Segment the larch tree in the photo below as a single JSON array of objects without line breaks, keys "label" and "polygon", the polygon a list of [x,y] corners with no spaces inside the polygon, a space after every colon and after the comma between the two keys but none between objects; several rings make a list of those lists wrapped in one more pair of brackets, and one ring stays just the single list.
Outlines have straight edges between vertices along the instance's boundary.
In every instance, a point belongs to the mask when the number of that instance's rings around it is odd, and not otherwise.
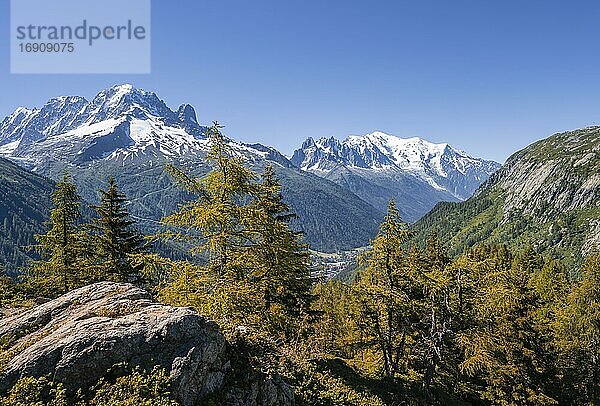
[{"label": "larch tree", "polygon": [[425,308],[422,338],[420,347],[423,353],[424,369],[422,385],[425,391],[428,391],[434,379],[436,373],[442,362],[447,360],[450,345],[449,341],[453,332],[454,314],[456,310],[454,304],[455,298],[452,294],[456,284],[456,275],[450,267],[450,260],[436,232],[432,232],[423,255],[421,266],[422,267],[424,296],[426,301]]},{"label": "larch tree", "polygon": [[54,297],[61,293],[65,293],[74,288],[82,286],[89,282],[89,254],[87,234],[81,225],[80,197],[70,175],[66,174],[56,185],[56,189],[52,195],[52,200],[54,207],[51,211],[50,219],[47,223],[49,230],[44,234],[35,235],[38,244],[33,247],[41,256],[40,260],[30,261],[27,270],[28,283],[35,289],[36,293]]},{"label": "larch tree", "polygon": [[240,256],[251,240],[250,235],[244,228],[244,222],[248,215],[249,209],[245,201],[255,189],[253,172],[243,166],[242,158],[234,155],[221,131],[222,126],[215,122],[207,132],[212,146],[207,158],[214,168],[202,179],[195,179],[173,166],[167,166],[168,172],[191,193],[197,196],[196,200],[183,204],[180,209],[163,219],[163,224],[168,227],[174,227],[185,231],[171,234],[171,237],[188,242],[193,241],[192,254],[208,254],[208,267],[217,275],[235,278],[244,274],[245,263]]},{"label": "larch tree", "polygon": [[324,353],[333,354],[347,358],[351,358],[356,354],[361,343],[359,329],[357,325],[359,310],[359,302],[351,285],[335,279],[322,280],[317,283],[314,290],[315,298],[313,302],[313,308],[321,314],[315,323],[313,340],[315,349]]},{"label": "larch tree", "polygon": [[488,249],[488,254],[476,266],[480,267],[471,311],[473,326],[458,335],[458,343],[463,348],[465,357],[460,367],[465,374],[483,379],[485,386],[479,389],[481,397],[497,405],[517,404],[530,405],[549,405],[556,404],[556,400],[550,396],[548,373],[548,347],[544,339],[543,329],[538,323],[537,313],[541,300],[531,282],[532,275],[540,271],[543,262],[531,249],[510,261],[510,255],[504,246]]},{"label": "larch tree", "polygon": [[411,238],[411,233],[403,222],[393,200],[388,205],[387,214],[373,243],[372,248],[360,258],[366,267],[359,273],[355,287],[361,301],[360,306],[359,326],[366,337],[381,354],[383,361],[383,370],[386,377],[394,378],[405,369],[409,348],[414,343],[422,309],[422,290],[419,276],[411,254],[403,246]]},{"label": "larch tree", "polygon": [[[196,300],[189,304],[225,324],[255,324],[256,312],[248,311],[259,306],[259,296],[248,283],[249,265],[246,254],[252,242],[253,233],[246,228],[250,214],[249,199],[256,189],[254,173],[243,166],[242,158],[235,155],[221,132],[221,127],[216,121],[207,132],[212,146],[207,159],[212,165],[212,170],[205,176],[199,179],[193,178],[174,166],[167,167],[168,172],[189,192],[197,198],[184,204],[176,211],[162,219],[167,231],[161,234],[165,238],[188,245],[191,254],[197,257],[199,265],[191,264],[192,268],[185,267],[171,280],[172,284],[180,283],[179,277],[187,277],[194,273],[196,291],[189,295]],[[175,297],[164,297],[166,301],[181,300]],[[167,287],[166,292],[177,295],[176,291]]]},{"label": "larch tree", "polygon": [[591,405],[596,404],[600,398],[600,254],[595,254],[587,259],[581,270],[582,280],[575,284],[572,288],[566,299],[564,307],[558,310],[556,325],[556,338],[558,346],[562,352],[563,364],[569,373],[570,387],[568,392],[574,394],[573,404]]}]

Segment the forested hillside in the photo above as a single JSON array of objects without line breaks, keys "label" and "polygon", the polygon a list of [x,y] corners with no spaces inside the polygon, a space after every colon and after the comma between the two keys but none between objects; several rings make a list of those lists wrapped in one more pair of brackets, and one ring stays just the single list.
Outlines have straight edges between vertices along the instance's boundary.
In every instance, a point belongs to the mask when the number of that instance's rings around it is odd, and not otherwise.
[{"label": "forested hillside", "polygon": [[50,198],[54,185],[52,181],[24,170],[18,166],[0,157],[0,263],[6,264],[7,269],[11,272],[15,272],[20,266],[24,265],[26,260],[32,253],[27,247],[34,243],[33,237],[34,233],[43,232],[43,222],[48,219],[51,202]]},{"label": "forested hillside", "polygon": [[505,243],[514,248],[530,246],[537,252],[552,258],[562,259],[573,264],[581,264],[584,258],[600,246],[600,127],[591,127],[583,129],[557,134],[535,143],[511,156],[503,167],[484,184],[473,197],[462,203],[440,203],[413,227],[419,240],[424,241],[432,230],[436,230],[454,255],[478,243]]}]

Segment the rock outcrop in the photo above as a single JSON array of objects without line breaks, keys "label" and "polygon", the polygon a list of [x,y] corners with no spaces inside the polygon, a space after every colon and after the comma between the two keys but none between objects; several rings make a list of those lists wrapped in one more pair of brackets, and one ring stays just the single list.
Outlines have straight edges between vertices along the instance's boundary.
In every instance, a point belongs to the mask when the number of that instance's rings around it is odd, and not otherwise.
[{"label": "rock outcrop", "polygon": [[19,314],[0,320],[0,339],[9,355],[7,362],[0,366],[0,393],[5,392],[21,377],[50,375],[70,390],[91,387],[115,364],[122,363],[148,369],[160,364],[170,374],[174,396],[183,405],[201,405],[203,400],[218,393],[228,404],[243,405],[293,405],[293,392],[282,380],[267,378],[248,367],[247,379],[239,387],[225,379],[231,365],[227,341],[220,331],[216,323],[205,318],[190,308],[166,306],[155,301],[148,292],[129,284],[102,282],[81,288]]}]

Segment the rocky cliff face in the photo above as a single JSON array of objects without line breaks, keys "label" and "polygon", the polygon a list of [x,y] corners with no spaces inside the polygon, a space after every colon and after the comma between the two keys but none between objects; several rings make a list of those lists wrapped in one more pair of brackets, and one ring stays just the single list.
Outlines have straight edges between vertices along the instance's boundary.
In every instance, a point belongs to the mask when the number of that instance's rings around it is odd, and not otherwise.
[{"label": "rocky cliff face", "polygon": [[149,293],[132,285],[103,282],[81,288],[22,313],[3,319],[0,328],[0,340],[9,355],[0,366],[0,393],[6,391],[21,377],[49,375],[72,391],[93,386],[115,364],[122,363],[147,369],[159,364],[170,374],[174,396],[183,405],[200,405],[208,397],[218,394],[225,404],[238,405],[292,405],[294,397],[291,388],[280,380],[264,376],[248,367],[243,374],[243,382],[231,382],[227,377],[231,362],[228,344],[217,325],[189,308],[177,308],[163,305],[153,300]]},{"label": "rocky cliff face", "polygon": [[555,215],[567,211],[600,207],[600,127],[591,127],[584,129],[557,134],[547,139],[535,143],[510,157],[505,166],[495,177],[495,187],[505,191],[504,220],[510,220],[511,213],[518,212],[537,217],[545,221],[551,220]]},{"label": "rocky cliff face", "polygon": [[591,127],[557,134],[539,141],[512,155],[503,167],[481,186],[472,198],[462,203],[441,203],[413,227],[423,241],[433,228],[445,239],[453,253],[460,253],[465,248],[480,242],[497,243],[506,243],[518,249],[529,246],[550,257],[577,263],[600,248],[600,127]]}]

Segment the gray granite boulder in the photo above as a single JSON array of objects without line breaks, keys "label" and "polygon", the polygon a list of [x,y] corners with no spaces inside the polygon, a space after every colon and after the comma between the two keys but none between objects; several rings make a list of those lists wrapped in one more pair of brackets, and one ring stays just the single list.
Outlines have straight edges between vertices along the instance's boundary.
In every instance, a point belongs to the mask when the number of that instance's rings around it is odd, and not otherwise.
[{"label": "gray granite boulder", "polygon": [[21,313],[0,319],[0,342],[4,342],[11,352],[10,360],[1,366],[0,393],[6,392],[20,377],[49,375],[69,389],[92,387],[114,364],[122,363],[149,369],[158,364],[170,373],[173,393],[182,406],[202,404],[202,400],[215,394],[224,393],[231,404],[248,405],[280,405],[293,404],[293,394],[288,386],[280,381],[266,378],[248,367],[253,380],[242,384],[243,390],[224,380],[230,365],[227,342],[216,323],[205,318],[191,308],[166,306],[155,301],[148,292],[129,284],[101,282],[72,291],[60,297]]}]

